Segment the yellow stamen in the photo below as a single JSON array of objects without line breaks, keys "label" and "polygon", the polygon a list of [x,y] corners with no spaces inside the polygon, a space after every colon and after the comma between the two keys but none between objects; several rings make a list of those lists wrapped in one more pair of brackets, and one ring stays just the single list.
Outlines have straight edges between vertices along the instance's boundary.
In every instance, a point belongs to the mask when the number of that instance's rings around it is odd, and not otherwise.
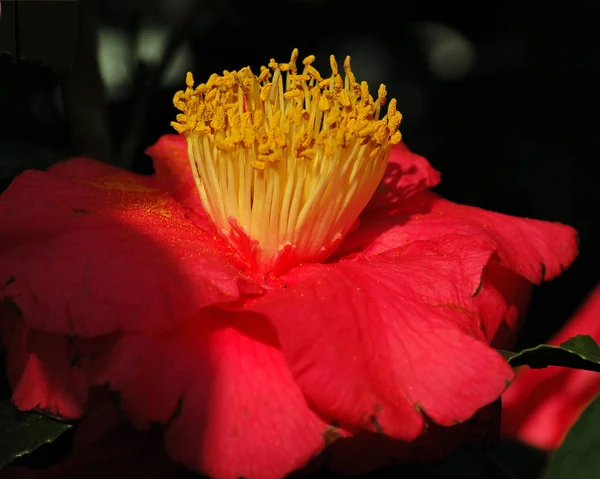
[{"label": "yellow stamen", "polygon": [[401,141],[399,126],[401,117],[392,98],[385,116],[380,119],[381,110],[386,101],[387,93],[384,84],[379,88],[377,100],[371,96],[366,82],[358,83],[351,70],[349,56],[344,62],[345,79],[341,77],[335,57],[330,58],[332,75],[324,79],[312,65],[315,59],[312,55],[304,59],[302,73],[297,68],[298,50],[294,49],[289,63],[277,63],[273,58],[257,77],[249,67],[219,75],[213,74],[206,83],[195,86],[192,73],[186,75],[186,90],[175,93],[173,104],[181,112],[171,126],[186,136],[192,170],[203,206],[219,231],[258,272],[281,271],[301,262],[321,261],[330,255],[350,229],[374,192],[384,173],[391,145]]}]

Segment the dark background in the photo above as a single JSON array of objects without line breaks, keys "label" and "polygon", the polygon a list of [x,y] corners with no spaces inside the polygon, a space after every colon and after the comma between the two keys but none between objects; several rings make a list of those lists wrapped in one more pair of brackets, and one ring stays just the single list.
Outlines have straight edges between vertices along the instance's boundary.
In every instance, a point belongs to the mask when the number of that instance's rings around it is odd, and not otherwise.
[{"label": "dark background", "polygon": [[455,2],[365,2],[351,7],[351,3],[326,0],[222,0],[214,1],[190,0],[14,1],[0,0],[3,16],[0,25],[0,51],[5,51],[0,63],[0,177],[3,188],[24,168],[40,168],[73,154],[84,154],[144,173],[151,172],[151,163],[142,151],[163,133],[172,132],[169,123],[176,113],[170,101],[174,92],[184,86],[185,71],[192,70],[199,82],[214,72],[264,64],[272,57],[285,62],[294,46],[300,48],[300,55],[317,54],[317,66],[327,71],[328,54],[352,55],[356,77],[370,81],[372,91],[383,81],[404,115],[401,129],[406,143],[443,173],[443,181],[436,191],[455,201],[510,214],[568,223],[580,230],[581,254],[575,265],[561,278],[537,288],[520,346],[528,346],[544,341],[570,315],[598,280],[599,207],[598,108],[592,105],[599,79],[598,57],[600,5],[597,0],[576,0],[551,8],[548,4],[523,1],[465,3]]}]

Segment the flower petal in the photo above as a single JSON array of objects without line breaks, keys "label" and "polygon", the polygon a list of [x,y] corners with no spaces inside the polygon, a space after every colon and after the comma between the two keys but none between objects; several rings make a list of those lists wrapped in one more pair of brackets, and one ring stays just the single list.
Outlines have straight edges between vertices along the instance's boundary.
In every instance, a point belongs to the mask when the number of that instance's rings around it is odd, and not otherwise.
[{"label": "flower petal", "polygon": [[[600,393],[600,375],[596,372],[558,367],[548,367],[544,369],[532,369],[525,367],[519,369],[517,376],[502,398],[503,403],[502,430],[503,434],[514,437],[528,444],[545,449],[553,449],[559,446],[567,433],[588,404]],[[559,345],[571,337],[580,334],[589,334],[596,342],[600,342],[600,285],[590,295],[583,305],[548,344]]]},{"label": "flower petal", "polygon": [[208,305],[237,300],[243,295],[261,293],[261,287],[239,271],[246,266],[238,260],[227,245],[196,226],[185,217],[183,209],[167,194],[148,185],[148,178],[114,169],[88,159],[61,164],[58,174],[28,171],[17,177],[0,198],[0,283],[8,282],[1,292],[11,297],[20,309],[27,324],[41,331],[92,336],[118,330],[160,332]]},{"label": "flower petal", "polygon": [[33,331],[17,318],[2,315],[1,335],[7,352],[7,370],[12,392],[12,401],[18,409],[24,411],[36,409],[66,419],[80,418],[84,411],[90,387],[82,364],[73,359],[78,359],[66,336],[59,336]]},{"label": "flower petal", "polygon": [[397,145],[392,146],[387,167],[382,180],[378,188],[367,206],[365,210],[387,206],[408,198],[421,191],[436,186],[440,181],[440,173],[433,168],[425,158],[414,153],[403,142]]},{"label": "flower petal", "polygon": [[330,427],[309,409],[278,348],[274,329],[262,318],[248,315],[232,317],[234,313],[223,314],[206,311],[170,336],[152,338],[130,334],[124,335],[106,364],[104,372],[97,377],[98,382],[109,381],[112,388],[121,391],[122,405],[138,427],[147,427],[152,422],[169,423],[165,436],[166,447],[172,457],[187,466],[217,479],[225,479],[241,477],[262,479],[279,478],[303,465],[326,445],[323,435]]},{"label": "flower petal", "polygon": [[184,135],[167,134],[162,136],[157,143],[146,149],[146,154],[152,158],[156,175],[156,179],[158,187],[168,192],[181,204],[187,207],[194,209],[202,210],[202,206],[192,173],[188,152],[188,146]]},{"label": "flower petal", "polygon": [[47,171],[53,175],[66,179],[71,180],[79,184],[92,184],[98,187],[104,186],[104,188],[112,187],[116,189],[120,186],[134,191],[132,183],[138,186],[138,190],[153,189],[157,189],[156,178],[152,176],[134,174],[126,170],[97,161],[82,157],[78,157],[54,164]]},{"label": "flower petal", "polygon": [[456,235],[448,235],[433,241],[420,241],[384,254],[330,265],[308,265],[298,268],[282,279],[286,287],[248,301],[245,308],[265,314],[277,329],[283,351],[298,382],[311,403],[325,415],[339,419],[344,426],[364,428],[404,440],[412,440],[423,432],[422,410],[439,425],[450,425],[467,420],[480,408],[498,398],[512,377],[512,370],[500,355],[485,344],[478,312],[472,298],[481,280],[482,271],[493,251],[492,244]]},{"label": "flower petal", "polygon": [[532,284],[527,280],[500,264],[497,258],[492,258],[485,268],[480,289],[474,300],[482,316],[482,325],[487,342],[494,348],[512,350],[515,344],[523,322],[526,316],[531,296]]},{"label": "flower petal", "polygon": [[467,236],[484,234],[495,246],[502,265],[536,284],[556,277],[574,261],[578,251],[576,230],[563,224],[514,217],[454,203],[429,192],[422,192],[392,207],[368,211],[360,217],[360,227],[348,236],[339,248],[336,256],[360,251],[359,255],[371,255],[383,252],[413,241],[428,239],[447,233],[455,233]]}]

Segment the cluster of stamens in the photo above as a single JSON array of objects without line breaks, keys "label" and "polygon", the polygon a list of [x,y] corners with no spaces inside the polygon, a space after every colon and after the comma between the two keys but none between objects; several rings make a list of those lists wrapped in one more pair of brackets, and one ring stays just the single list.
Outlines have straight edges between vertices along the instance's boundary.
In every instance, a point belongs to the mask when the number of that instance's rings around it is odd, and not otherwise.
[{"label": "cluster of stamens", "polygon": [[195,86],[192,73],[186,75],[186,90],[175,93],[173,103],[180,112],[172,126],[187,139],[192,170],[203,206],[222,235],[259,271],[282,270],[301,262],[324,260],[350,228],[374,192],[384,172],[390,147],[402,139],[398,130],[401,119],[394,98],[390,101],[386,115],[379,119],[386,100],[386,87],[381,84],[376,100],[371,96],[366,82],[358,83],[351,70],[349,56],[344,62],[345,79],[341,76],[334,56],[330,59],[332,75],[324,79],[313,66],[314,56],[304,58],[302,73],[297,69],[298,50],[294,49],[289,63],[277,63],[273,60],[256,75],[248,67],[221,75],[213,74],[206,83]]}]

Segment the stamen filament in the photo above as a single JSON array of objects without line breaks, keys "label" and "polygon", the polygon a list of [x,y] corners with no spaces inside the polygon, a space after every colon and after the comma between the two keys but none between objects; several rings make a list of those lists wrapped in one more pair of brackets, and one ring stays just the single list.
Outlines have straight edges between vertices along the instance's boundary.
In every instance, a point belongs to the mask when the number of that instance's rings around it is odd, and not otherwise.
[{"label": "stamen filament", "polygon": [[390,147],[402,139],[398,130],[401,119],[394,100],[390,101],[387,114],[380,120],[382,107],[386,102],[386,88],[382,85],[375,100],[370,96],[366,82],[358,83],[351,70],[349,57],[343,62],[344,80],[334,57],[330,57],[332,76],[324,79],[313,66],[314,56],[304,58],[301,74],[297,67],[298,51],[294,50],[288,63],[278,63],[272,59],[256,77],[249,68],[212,76],[206,82],[195,87],[191,72],[186,77],[186,90],[175,93],[174,104],[181,112],[172,126],[186,136],[193,176],[204,208],[222,237],[228,240],[257,272],[281,272],[300,262],[321,261],[329,256],[348,232],[375,190],[384,172]]}]

